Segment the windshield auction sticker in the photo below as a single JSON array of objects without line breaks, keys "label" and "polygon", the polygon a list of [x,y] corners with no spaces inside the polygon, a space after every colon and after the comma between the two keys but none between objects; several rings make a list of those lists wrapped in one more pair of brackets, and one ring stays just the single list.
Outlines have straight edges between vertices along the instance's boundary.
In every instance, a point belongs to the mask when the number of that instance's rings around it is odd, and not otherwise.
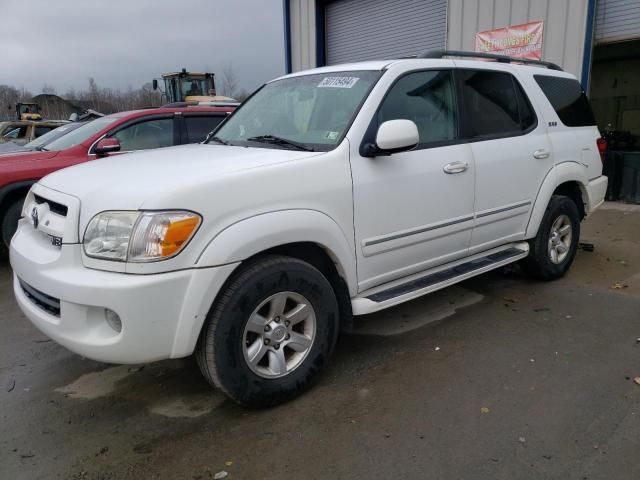
[{"label": "windshield auction sticker", "polygon": [[352,88],[359,79],[358,77],[325,77],[318,85],[319,88]]}]

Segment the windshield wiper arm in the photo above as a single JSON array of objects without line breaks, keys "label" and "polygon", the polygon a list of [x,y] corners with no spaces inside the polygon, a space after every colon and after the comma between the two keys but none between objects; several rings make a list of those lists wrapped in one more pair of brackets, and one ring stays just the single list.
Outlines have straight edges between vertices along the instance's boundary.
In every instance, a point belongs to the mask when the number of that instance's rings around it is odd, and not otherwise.
[{"label": "windshield wiper arm", "polygon": [[259,136],[251,137],[246,140],[267,143],[271,143],[279,145],[287,145],[292,146],[300,150],[309,151],[315,151],[314,149],[303,144],[290,140],[281,137],[270,135],[263,135]]},{"label": "windshield wiper arm", "polygon": [[40,151],[50,151],[43,146],[39,146],[35,148],[37,149],[35,150]]},{"label": "windshield wiper arm", "polygon": [[228,142],[216,136],[211,136],[212,131],[206,138],[205,137],[204,143],[209,143],[209,141],[214,141],[221,144],[226,145],[230,145]]}]

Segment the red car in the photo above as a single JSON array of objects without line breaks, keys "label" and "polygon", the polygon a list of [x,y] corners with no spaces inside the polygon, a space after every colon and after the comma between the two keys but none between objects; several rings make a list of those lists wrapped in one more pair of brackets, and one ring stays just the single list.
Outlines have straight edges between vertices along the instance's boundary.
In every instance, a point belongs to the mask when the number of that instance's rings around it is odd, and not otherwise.
[{"label": "red car", "polygon": [[8,246],[17,226],[25,196],[33,183],[51,172],[86,161],[122,153],[184,144],[201,142],[236,106],[232,105],[222,106],[189,106],[174,108],[165,107],[118,113],[100,118],[88,123],[42,147],[39,151],[20,152],[0,156],[0,233],[4,245]]}]

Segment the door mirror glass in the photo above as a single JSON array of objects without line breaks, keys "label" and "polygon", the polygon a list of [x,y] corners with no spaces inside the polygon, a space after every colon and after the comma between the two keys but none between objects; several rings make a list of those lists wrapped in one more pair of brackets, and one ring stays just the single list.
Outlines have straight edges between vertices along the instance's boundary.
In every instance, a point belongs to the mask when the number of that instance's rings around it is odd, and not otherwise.
[{"label": "door mirror glass", "polygon": [[104,138],[99,141],[96,145],[94,150],[97,155],[106,155],[106,154],[120,151],[121,147],[120,143],[118,139],[114,137]]},{"label": "door mirror glass", "polygon": [[381,124],[378,129],[376,137],[376,148],[379,154],[384,154],[388,155],[393,153],[397,153],[415,148],[419,142],[419,135],[417,127],[413,121],[404,119],[388,120]]}]

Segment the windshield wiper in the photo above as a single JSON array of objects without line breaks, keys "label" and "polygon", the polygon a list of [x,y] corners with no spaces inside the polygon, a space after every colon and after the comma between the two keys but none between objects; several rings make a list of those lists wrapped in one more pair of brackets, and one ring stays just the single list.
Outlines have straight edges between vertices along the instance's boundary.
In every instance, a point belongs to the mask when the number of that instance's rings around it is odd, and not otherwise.
[{"label": "windshield wiper", "polygon": [[230,145],[228,142],[216,136],[211,136],[211,133],[205,138],[204,143],[209,143],[209,141],[214,141],[221,144],[226,145]]},{"label": "windshield wiper", "polygon": [[259,136],[251,137],[246,140],[253,141],[265,143],[270,143],[280,145],[287,145],[292,146],[300,150],[309,151],[315,151],[314,149],[303,144],[290,140],[281,137],[270,135],[263,135]]},{"label": "windshield wiper", "polygon": [[47,149],[43,146],[39,146],[35,148],[38,151],[50,151]]}]

